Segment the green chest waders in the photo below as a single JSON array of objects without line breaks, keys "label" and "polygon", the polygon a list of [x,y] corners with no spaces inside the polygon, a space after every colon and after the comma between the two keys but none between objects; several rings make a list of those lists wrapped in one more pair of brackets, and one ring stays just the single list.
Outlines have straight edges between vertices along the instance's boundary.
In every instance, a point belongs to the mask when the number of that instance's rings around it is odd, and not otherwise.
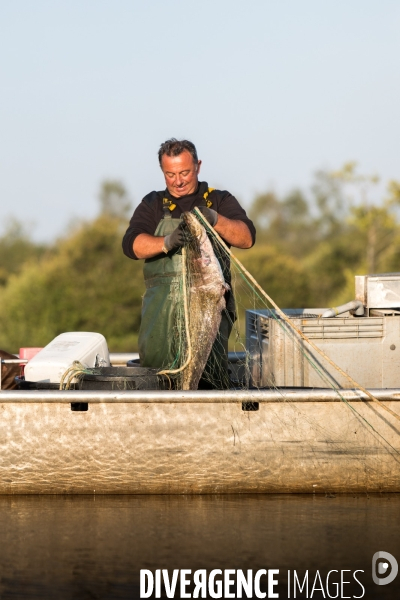
[{"label": "green chest waders", "polygon": [[[182,357],[179,357],[179,335],[177,329],[177,319],[182,319],[182,254],[174,253],[155,257],[145,260],[143,271],[146,289],[143,299],[140,331],[138,341],[141,366],[160,369],[165,368],[179,368]],[[228,347],[228,340],[232,326],[232,321],[225,309],[222,314],[221,324],[199,385],[199,389],[227,389],[230,385],[227,357]],[[159,223],[155,232],[154,236],[167,236],[181,223],[181,219],[172,218],[167,212],[164,217]]]},{"label": "green chest waders", "polygon": [[[146,289],[143,299],[141,321],[138,343],[139,347],[140,363],[142,367],[161,368],[171,367],[176,359],[176,346],[174,342],[174,332],[176,321],[178,305],[180,301],[179,293],[182,282],[182,254],[170,254],[158,256],[145,260],[143,271]],[[154,236],[166,236],[173,232],[180,223],[182,219],[174,219],[168,214],[158,224]]]}]

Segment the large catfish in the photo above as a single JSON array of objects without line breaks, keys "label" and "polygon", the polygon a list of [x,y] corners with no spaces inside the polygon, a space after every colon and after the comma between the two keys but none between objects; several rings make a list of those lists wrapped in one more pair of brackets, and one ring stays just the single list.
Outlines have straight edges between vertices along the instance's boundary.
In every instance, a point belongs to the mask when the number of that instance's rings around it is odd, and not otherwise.
[{"label": "large catfish", "polygon": [[221,314],[226,305],[224,295],[229,288],[224,279],[220,264],[216,257],[211,243],[204,228],[194,214],[189,212],[184,212],[182,216],[190,235],[191,240],[186,247],[187,280],[189,315],[189,332],[192,351],[192,359],[182,373],[182,390],[194,390],[198,388],[198,384],[206,364],[219,329],[221,318]]}]

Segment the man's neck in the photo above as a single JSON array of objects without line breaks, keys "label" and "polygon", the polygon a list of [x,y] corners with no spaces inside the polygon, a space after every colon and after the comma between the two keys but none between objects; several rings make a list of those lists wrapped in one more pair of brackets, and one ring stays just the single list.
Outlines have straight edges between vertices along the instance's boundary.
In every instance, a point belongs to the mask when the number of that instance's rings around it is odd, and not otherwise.
[{"label": "man's neck", "polygon": [[190,196],[196,195],[199,191],[201,183],[199,182],[198,181],[196,189],[192,192],[183,196],[176,196],[173,194],[168,190],[169,195],[175,200],[179,201],[179,200],[187,197]]}]

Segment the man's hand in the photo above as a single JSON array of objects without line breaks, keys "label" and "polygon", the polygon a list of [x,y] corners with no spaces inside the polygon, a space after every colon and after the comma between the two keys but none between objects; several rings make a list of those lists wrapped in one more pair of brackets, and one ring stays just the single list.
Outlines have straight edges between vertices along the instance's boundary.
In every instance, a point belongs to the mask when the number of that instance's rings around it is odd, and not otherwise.
[{"label": "man's hand", "polygon": [[174,249],[181,247],[185,244],[186,239],[185,234],[182,228],[184,223],[181,223],[171,234],[167,235],[164,239],[164,246],[168,251],[168,252]]},{"label": "man's hand", "polygon": [[[183,229],[185,224],[181,223],[173,232],[164,238],[161,236],[157,237],[144,233],[139,234],[136,238],[133,245],[133,251],[138,259],[145,259],[154,257],[163,253],[165,247],[168,251],[182,246],[186,243],[191,242],[188,238],[188,232]],[[199,207],[206,218],[209,220],[206,211],[217,216],[217,222],[215,225],[215,231],[222,237],[224,241],[236,248],[250,248],[253,242],[251,234],[249,229],[245,223],[239,220],[232,220],[227,218],[213,210],[205,207]]]},{"label": "man's hand", "polygon": [[214,210],[204,206],[199,206],[198,208],[209,223],[224,240],[231,245],[238,248],[250,248],[253,242],[251,234],[249,229],[245,223],[239,220],[231,220],[218,213]]},{"label": "man's hand", "polygon": [[211,226],[213,227],[217,224],[218,220],[218,213],[214,210],[204,206],[199,206],[198,208]]}]

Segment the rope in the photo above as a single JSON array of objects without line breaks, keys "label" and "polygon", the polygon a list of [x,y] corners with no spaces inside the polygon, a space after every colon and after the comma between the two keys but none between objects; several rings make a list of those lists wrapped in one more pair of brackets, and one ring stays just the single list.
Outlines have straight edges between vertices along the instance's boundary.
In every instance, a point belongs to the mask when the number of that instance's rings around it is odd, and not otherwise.
[{"label": "rope", "polygon": [[[355,387],[367,395],[372,401],[376,403],[400,421],[400,415],[399,415],[376,398],[371,393],[358,383],[347,373],[333,361],[314,343],[299,329],[294,324],[257,282],[244,266],[235,256],[212,226],[207,223],[212,233],[221,245],[246,276],[276,310],[282,319],[306,342],[332,366],[342,375]],[[194,210],[195,214],[204,222],[204,218],[201,212],[195,206]]]},{"label": "rope", "polygon": [[[73,379],[76,377],[78,378],[83,376],[87,372],[87,368],[83,364],[78,361],[74,361],[72,365],[64,372],[60,380],[60,384],[59,389],[62,390],[69,390]],[[64,387],[65,378],[67,380]]]}]

